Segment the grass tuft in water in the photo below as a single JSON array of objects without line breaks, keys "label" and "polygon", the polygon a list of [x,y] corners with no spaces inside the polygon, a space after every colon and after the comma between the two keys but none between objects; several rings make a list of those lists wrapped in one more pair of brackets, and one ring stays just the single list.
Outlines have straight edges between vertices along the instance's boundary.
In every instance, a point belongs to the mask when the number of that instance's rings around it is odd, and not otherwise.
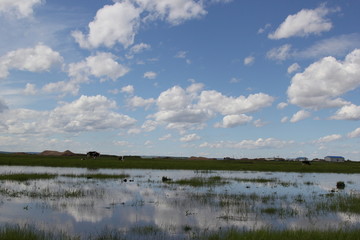
[{"label": "grass tuft in water", "polygon": [[3,180],[14,181],[18,181],[23,182],[31,180],[35,180],[50,179],[57,177],[57,175],[53,174],[49,174],[45,173],[41,174],[37,173],[31,173],[27,174],[23,173],[18,173],[20,174],[8,174],[0,175],[0,180],[5,181]]},{"label": "grass tuft in water", "polygon": [[181,179],[176,181],[168,182],[169,184],[173,184],[186,185],[194,187],[216,186],[224,185],[230,183],[219,176],[214,176],[208,178],[196,177],[188,179]]}]

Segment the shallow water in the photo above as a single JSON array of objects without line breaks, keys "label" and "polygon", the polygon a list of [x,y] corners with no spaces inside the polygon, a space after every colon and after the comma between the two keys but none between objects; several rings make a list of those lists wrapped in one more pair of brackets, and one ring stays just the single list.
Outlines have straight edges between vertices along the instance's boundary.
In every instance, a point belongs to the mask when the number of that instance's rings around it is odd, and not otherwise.
[{"label": "shallow water", "polygon": [[[41,229],[63,231],[72,235],[86,236],[99,234],[105,229],[115,229],[130,237],[147,239],[147,235],[160,234],[163,239],[193,237],[195,233],[208,232],[234,227],[241,229],[257,229],[267,227],[278,229],[322,229],[360,226],[360,215],[355,213],[334,211],[319,207],[322,203],[327,203],[338,196],[360,195],[360,175],[356,174],[289,173],[269,172],[210,171],[159,170],[117,170],[103,169],[95,170],[72,168],[22,167],[0,166],[0,174],[19,173],[47,173],[58,174],[56,178],[48,180],[33,180],[25,182],[7,181],[0,181],[0,224],[29,224]],[[197,187],[175,184],[177,180],[196,177],[207,179],[218,175],[225,183]],[[66,177],[65,174],[78,175],[95,173],[119,175],[124,173],[131,176],[126,179],[94,179]],[[336,184],[339,180],[345,182],[346,186],[343,190],[336,189]],[[163,175],[174,180],[166,184],[162,180]],[[270,181],[260,182],[255,179],[267,179]]]}]

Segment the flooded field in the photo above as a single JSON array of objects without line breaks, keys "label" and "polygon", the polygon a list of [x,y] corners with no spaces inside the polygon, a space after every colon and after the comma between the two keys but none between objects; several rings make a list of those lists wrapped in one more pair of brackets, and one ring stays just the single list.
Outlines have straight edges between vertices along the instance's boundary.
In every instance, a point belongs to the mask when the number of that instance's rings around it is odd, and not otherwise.
[{"label": "flooded field", "polygon": [[128,239],[194,239],[198,235],[204,235],[222,229],[233,228],[243,230],[251,230],[268,228],[281,230],[290,229],[325,229],[360,228],[360,175],[356,174],[292,173],[268,172],[151,170],[124,170],[30,167],[14,167],[0,166],[0,224],[30,225],[40,230],[65,232],[73,236],[80,236],[84,239],[107,231],[120,233]]}]

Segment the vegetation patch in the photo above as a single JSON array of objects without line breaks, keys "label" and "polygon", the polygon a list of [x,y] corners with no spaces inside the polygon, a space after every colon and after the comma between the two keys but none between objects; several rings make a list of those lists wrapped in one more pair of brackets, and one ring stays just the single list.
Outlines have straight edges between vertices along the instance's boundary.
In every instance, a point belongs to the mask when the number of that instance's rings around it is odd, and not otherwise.
[{"label": "vegetation patch", "polygon": [[35,180],[50,179],[57,177],[57,175],[53,174],[41,173],[43,174],[37,173],[32,173],[28,174],[22,173],[18,173],[20,174],[10,174],[0,175],[0,180],[5,181],[3,180],[14,181],[18,181],[23,182],[31,180]]},{"label": "vegetation patch", "polygon": [[217,186],[224,185],[230,183],[219,176],[212,176],[214,177],[205,178],[201,177],[197,177],[186,179],[182,179],[174,181],[173,181],[166,182],[172,184],[186,185],[194,187],[198,187]]},{"label": "vegetation patch", "polygon": [[121,179],[128,178],[131,176],[127,174],[120,174],[116,175],[110,174],[82,174],[78,175],[74,174],[64,174],[66,175],[61,175],[65,177],[75,178],[79,178],[96,179]]}]

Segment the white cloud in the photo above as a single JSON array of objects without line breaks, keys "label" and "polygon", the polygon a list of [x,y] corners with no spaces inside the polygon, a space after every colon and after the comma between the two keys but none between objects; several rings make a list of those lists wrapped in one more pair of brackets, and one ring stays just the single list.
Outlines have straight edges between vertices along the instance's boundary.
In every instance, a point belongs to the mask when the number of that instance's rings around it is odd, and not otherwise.
[{"label": "white cloud", "polygon": [[193,133],[194,134],[189,134],[182,137],[180,139],[181,142],[190,142],[195,141],[200,139],[200,138],[197,134]]},{"label": "white cloud", "polygon": [[347,134],[349,135],[346,135],[350,138],[355,138],[360,137],[360,128],[356,128],[355,130]]},{"label": "white cloud", "polygon": [[300,65],[297,63],[293,63],[295,64],[290,65],[287,70],[288,73],[290,74],[299,70],[300,69]]},{"label": "white cloud", "polygon": [[157,101],[156,100],[152,98],[146,99],[143,98],[138,96],[135,96],[127,100],[128,105],[131,107],[135,108],[140,107],[145,107],[143,108],[147,109],[153,104]]},{"label": "white cloud", "polygon": [[89,67],[89,70],[91,74],[97,77],[106,77],[111,79],[114,81],[129,72],[129,69],[125,66],[122,65],[115,61],[116,57],[116,56],[110,53],[100,52],[98,52],[95,56],[91,56],[86,59],[87,66]]},{"label": "white cloud", "polygon": [[128,85],[126,86],[125,86],[121,88],[121,92],[131,94],[135,93],[134,92],[134,87],[132,85]]},{"label": "white cloud", "polygon": [[95,54],[97,55],[90,56],[86,58],[86,60],[76,63],[72,63],[68,65],[68,76],[71,78],[67,81],[61,81],[57,82],[49,83],[43,87],[43,91],[48,92],[61,92],[65,94],[70,93],[73,95],[77,95],[80,88],[80,83],[89,83],[89,76],[94,76],[100,78],[100,81],[104,81],[110,79],[114,81],[119,78],[123,76],[131,70],[125,66],[124,66],[116,61],[116,56],[110,53],[99,52]]},{"label": "white cloud", "polygon": [[187,20],[198,18],[203,16],[207,13],[202,4],[202,1],[186,0],[159,0],[155,1],[147,0],[135,0],[141,7],[149,13],[145,18],[145,20],[163,19],[172,24],[175,25],[179,24]]},{"label": "white cloud", "polygon": [[245,58],[244,61],[244,65],[247,65],[248,66],[253,64],[255,60],[255,57],[253,56],[249,56]]},{"label": "white cloud", "polygon": [[224,116],[222,122],[218,123],[217,123],[213,126],[220,128],[231,128],[246,124],[250,122],[253,118],[244,114],[240,114],[238,115],[228,115]]},{"label": "white cloud", "polygon": [[277,107],[279,109],[283,109],[288,106],[288,103],[284,102],[282,102],[278,104]]},{"label": "white cloud", "polygon": [[260,34],[266,32],[264,31],[271,27],[271,24],[267,23],[269,24],[265,24],[265,26],[261,28],[259,28],[257,33]]},{"label": "white cloud", "polygon": [[311,113],[307,111],[303,110],[299,110],[301,111],[296,112],[292,117],[290,120],[290,122],[294,123],[305,119],[311,116]]},{"label": "white cloud", "polygon": [[357,106],[353,104],[349,104],[351,105],[346,105],[339,109],[331,118],[331,119],[340,120],[360,120],[360,106]]},{"label": "white cloud", "polygon": [[294,143],[293,141],[287,141],[270,138],[262,139],[264,138],[259,138],[256,140],[243,140],[239,142],[227,142],[223,141],[215,143],[210,143],[206,142],[199,145],[200,147],[205,148],[226,148],[245,149],[253,149],[274,148],[281,148],[285,147]]},{"label": "white cloud", "polygon": [[243,96],[236,97],[236,98],[232,97],[228,97],[223,95],[219,92],[213,90],[209,91],[201,91],[200,98],[198,103],[199,107],[209,109],[216,112],[220,113],[223,115],[241,114],[256,111],[262,108],[272,105],[274,98],[268,95],[263,93],[251,94],[247,97]]},{"label": "white cloud", "polygon": [[42,4],[46,0],[1,0],[0,3],[0,13],[3,13],[7,15],[14,16],[18,18],[22,18],[31,17],[33,14],[33,10],[35,6]]},{"label": "white cloud", "polygon": [[54,51],[49,47],[40,43],[33,48],[24,48],[9,52],[5,55],[0,58],[0,78],[5,78],[9,75],[9,71],[12,69],[23,70],[21,71],[39,72],[48,71],[54,65],[63,63],[63,59],[58,52]]},{"label": "white cloud", "polygon": [[287,59],[317,59],[329,56],[343,57],[350,52],[355,49],[360,47],[360,34],[356,33],[351,34],[346,34],[325,39],[320,40],[311,46],[307,48],[302,50],[298,49],[293,49],[290,44],[285,44],[277,48],[273,48],[267,52],[267,58],[274,60],[283,61]]},{"label": "white cloud", "polygon": [[157,77],[157,73],[150,71],[146,72],[145,72],[143,76],[144,78],[151,79],[155,79]]},{"label": "white cloud", "polygon": [[226,116],[221,123],[217,123],[214,127],[232,127],[252,120],[252,117],[244,115],[245,113],[257,111],[272,104],[274,98],[266,94],[261,93],[248,95],[248,97],[240,96],[236,98],[232,97],[227,97],[216,91],[207,91],[203,90],[203,84],[195,83],[185,89],[178,86],[175,86],[161,93],[157,100],[158,112],[148,117],[156,118],[154,119],[157,121],[168,124],[166,128],[173,129],[177,129],[181,131],[188,129],[202,129],[207,121],[219,114]]},{"label": "white cloud", "polygon": [[342,136],[338,134],[334,134],[330,135],[322,137],[315,141],[315,143],[326,143],[338,140],[342,138]]},{"label": "white cloud", "polygon": [[318,35],[323,32],[329,31],[332,27],[332,23],[329,19],[325,18],[329,13],[339,11],[339,9],[331,9],[327,8],[323,3],[321,6],[315,9],[303,9],[297,13],[293,15],[289,15],[281,25],[274,32],[269,34],[268,37],[271,39],[279,39],[292,37],[297,36],[302,37],[307,36],[311,34],[315,34]]},{"label": "white cloud", "polygon": [[284,116],[281,120],[281,123],[284,123],[288,121],[289,119],[289,118],[285,116],[285,118]]},{"label": "white cloud", "polygon": [[73,31],[72,34],[78,44],[83,48],[96,48],[101,46],[105,46],[109,48],[113,47],[115,44],[120,43],[126,48],[134,43],[135,36],[139,28],[141,23],[151,22],[159,19],[167,21],[171,24],[176,25],[188,20],[201,17],[207,13],[202,5],[202,1],[184,0],[161,0],[157,1],[145,0],[124,0],[126,1],[116,2],[112,5],[105,5],[102,9],[98,10],[93,21],[89,23],[89,33],[86,35],[80,31]]},{"label": "white cloud", "polygon": [[360,85],[360,49],[356,49],[347,55],[344,61],[339,61],[332,57],[326,57],[312,64],[301,73],[297,73],[292,79],[291,84],[287,90],[289,102],[300,106],[306,108],[318,109],[330,107],[340,107],[350,103],[338,97],[356,88]]},{"label": "white cloud", "polygon": [[291,50],[290,52],[292,46],[289,44],[285,44],[277,48],[274,48],[268,51],[266,56],[270,59],[282,61],[287,59],[292,55]]},{"label": "white cloud", "polygon": [[102,130],[113,129],[128,128],[135,124],[136,120],[126,115],[123,115],[111,110],[117,107],[115,102],[110,100],[103,96],[98,95],[96,96],[82,96],[78,99],[69,103],[65,103],[61,106],[57,107],[51,111],[38,111],[26,109],[14,109],[10,110],[5,114],[0,114],[0,120],[6,125],[6,131],[3,133],[18,134],[47,134],[73,132],[81,132]]},{"label": "white cloud", "polygon": [[164,141],[169,139],[173,136],[171,134],[167,134],[159,138],[160,141]]},{"label": "white cloud", "polygon": [[101,46],[105,46],[109,48],[114,46],[115,44],[120,43],[125,47],[132,45],[140,23],[140,16],[141,10],[128,1],[121,2],[117,2],[112,5],[105,5],[102,9],[98,10],[93,21],[89,23],[89,32],[86,37],[81,31],[74,31],[72,35],[82,48],[96,48]]},{"label": "white cloud", "polygon": [[33,84],[27,83],[25,88],[24,90],[24,94],[29,95],[35,95],[37,93],[36,86]]},{"label": "white cloud", "polygon": [[268,124],[268,123],[261,120],[262,119],[258,119],[256,120],[255,120],[253,124],[254,126],[260,128],[258,127],[262,127]]},{"label": "white cloud", "polygon": [[137,54],[145,50],[147,50],[151,48],[152,47],[148,44],[142,43],[138,44],[137,44],[131,47],[130,52],[130,54]]}]

